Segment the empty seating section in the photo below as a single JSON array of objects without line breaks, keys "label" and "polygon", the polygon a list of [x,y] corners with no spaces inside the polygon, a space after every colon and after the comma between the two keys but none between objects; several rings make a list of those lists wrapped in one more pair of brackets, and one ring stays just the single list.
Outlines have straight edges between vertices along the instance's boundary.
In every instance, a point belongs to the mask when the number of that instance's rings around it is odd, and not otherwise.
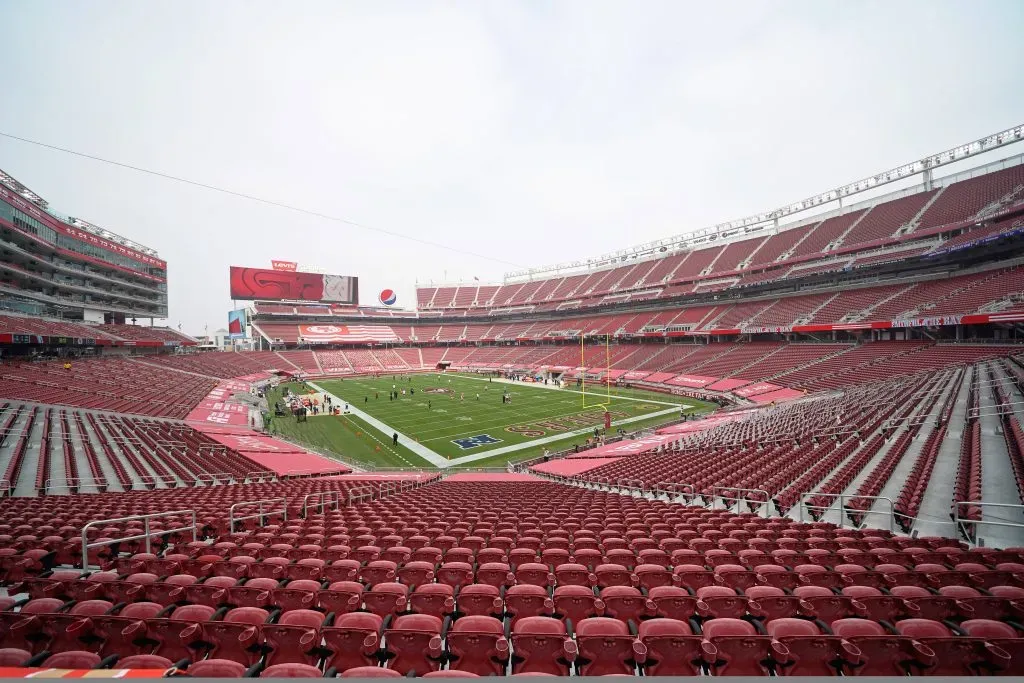
[{"label": "empty seating section", "polygon": [[893,285],[884,287],[874,287],[843,291],[826,302],[812,317],[808,324],[820,324],[842,322],[862,318],[863,314],[884,301],[898,295],[909,287],[909,285]]},{"label": "empty seating section", "polygon": [[904,260],[924,254],[932,250],[935,245],[929,245],[907,249],[886,249],[882,251],[857,256],[850,266],[858,268]]},{"label": "empty seating section", "polygon": [[929,315],[954,315],[964,311],[983,311],[990,303],[1002,301],[1008,304],[1020,301],[1024,295],[1024,272],[1020,269],[1009,269],[988,275],[985,279],[978,278],[963,289],[948,296],[925,308]]},{"label": "empty seating section", "polygon": [[152,365],[147,362],[112,358],[108,359],[75,359],[68,370],[60,362],[20,363],[4,367],[0,383],[0,395],[9,398],[35,402],[173,418],[182,418],[217,385],[213,379]]},{"label": "empty seating section", "polygon": [[[349,478],[75,498],[82,504],[57,510],[45,499],[2,500],[0,580],[24,601],[0,614],[7,649],[16,657],[37,655],[88,667],[115,653],[122,661],[182,662],[189,674],[241,676],[244,671],[313,676],[537,675],[688,675],[993,674],[1019,674],[1020,561],[1020,551],[970,550],[950,539],[897,537],[877,529],[858,530],[736,511],[707,509],[540,481],[439,481],[386,497],[303,514],[303,496],[325,490],[347,491],[372,482]],[[148,554],[139,540],[89,549],[90,572],[83,574],[79,529],[90,519],[180,509],[196,510],[200,540],[182,531],[157,538]],[[229,528],[226,509],[237,501],[286,496],[289,518],[272,512],[263,527],[253,518]],[[92,529],[92,540],[137,535],[143,523],[129,521]],[[157,530],[186,526],[190,517],[152,520]]]},{"label": "empty seating section", "polygon": [[832,245],[858,221],[866,211],[858,210],[829,218],[818,224],[795,248],[792,254],[793,257],[810,256],[827,250]]},{"label": "empty seating section", "polygon": [[750,364],[769,356],[782,348],[785,344],[773,342],[755,342],[751,343],[733,345],[729,352],[719,356],[699,366],[694,371],[714,377],[728,377]]},{"label": "empty seating section", "polygon": [[18,316],[0,315],[0,333],[17,334],[24,334],[86,338],[111,338],[95,328],[76,323],[60,322],[43,319]]},{"label": "empty seating section", "polygon": [[802,241],[809,232],[814,229],[817,223],[813,223],[799,227],[784,230],[770,237],[753,256],[750,267],[767,266],[791,253],[795,246]]},{"label": "empty seating section", "polygon": [[672,276],[672,281],[678,281],[696,277],[702,274],[715,260],[719,254],[726,247],[717,247],[717,246],[694,251],[676,270]]},{"label": "empty seating section", "polygon": [[280,354],[269,352],[257,352],[251,353],[231,352],[229,353],[216,353],[169,355],[149,355],[138,359],[138,363],[153,366],[160,366],[176,370],[225,379],[263,372],[274,369],[294,369]]},{"label": "empty seating section", "polygon": [[867,214],[850,232],[843,240],[843,246],[849,246],[876,241],[894,236],[897,230],[909,224],[913,219],[935,194],[938,190],[930,190],[873,206]]},{"label": "empty seating section", "polygon": [[829,356],[842,353],[850,349],[852,345],[800,343],[786,345],[773,353],[767,354],[749,365],[734,372],[734,377],[755,381],[771,379],[785,372],[811,365]]},{"label": "empty seating section", "polygon": [[716,316],[708,316],[701,325],[701,329],[731,329],[743,325],[776,302],[772,301],[754,301],[735,304],[717,311],[722,313]]},{"label": "empty seating section", "polygon": [[300,331],[297,324],[261,321],[257,323],[253,326],[272,342],[282,342],[288,344],[298,344]]},{"label": "empty seating section", "polygon": [[105,324],[100,326],[86,326],[87,328],[101,332],[97,336],[94,332],[93,336],[99,337],[103,336],[112,337],[125,340],[140,341],[192,342],[192,339],[176,331],[166,327],[121,324],[123,325]]},{"label": "empty seating section", "polygon": [[317,355],[320,365],[324,371],[330,374],[339,373],[353,372],[354,370],[349,361],[348,357],[344,351],[318,351]]},{"label": "empty seating section", "polygon": [[190,427],[180,423],[144,419],[123,415],[93,414],[72,409],[35,407],[12,404],[0,407],[0,469],[15,495],[112,491],[165,488],[211,481],[208,474],[240,480],[247,474],[264,468]]},{"label": "empty seating section", "polygon": [[748,325],[753,327],[790,326],[798,322],[803,322],[810,319],[815,311],[837,295],[829,293],[782,298],[776,301],[749,320]]},{"label": "empty seating section", "polygon": [[685,262],[693,252],[683,252],[685,253],[674,254],[654,261],[651,268],[641,279],[638,284],[641,285],[651,285],[660,284],[667,281],[683,262]]},{"label": "empty seating section", "polygon": [[321,370],[314,353],[308,350],[302,351],[297,350],[295,351],[280,351],[276,354],[282,359],[289,369],[292,368],[308,373],[314,373]]},{"label": "empty seating section", "polygon": [[[876,319],[883,319],[895,318],[903,314],[911,314],[917,311],[927,310],[929,304],[940,301],[954,293],[972,286],[978,282],[990,277],[990,272],[930,281],[918,283],[871,311],[871,318]],[[977,311],[960,311],[964,313]]]},{"label": "empty seating section", "polygon": [[924,229],[969,220],[973,218],[981,211],[999,200],[1009,193],[1024,185],[1024,166],[1015,166],[1010,168],[952,184],[946,187],[920,218],[918,229]]},{"label": "empty seating section", "polygon": [[752,253],[765,242],[767,238],[762,237],[732,243],[726,246],[717,260],[714,265],[714,272],[718,272],[722,273],[736,270],[751,257]]},{"label": "empty seating section", "polygon": [[47,336],[131,341],[138,342],[172,342],[194,344],[195,340],[170,328],[138,325],[114,324],[95,325],[80,323],[48,320],[41,318],[6,315],[0,315],[0,333],[40,335]]}]

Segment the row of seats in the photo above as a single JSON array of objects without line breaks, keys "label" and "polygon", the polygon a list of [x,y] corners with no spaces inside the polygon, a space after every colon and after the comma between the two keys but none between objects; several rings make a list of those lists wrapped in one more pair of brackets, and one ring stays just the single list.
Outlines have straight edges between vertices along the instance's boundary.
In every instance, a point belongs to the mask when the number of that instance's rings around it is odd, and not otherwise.
[{"label": "row of seats", "polygon": [[[256,607],[219,608],[203,605],[164,606],[147,602],[114,604],[101,599],[66,604],[54,599],[34,599],[17,610],[0,612],[4,641],[0,662],[25,666],[35,660],[55,667],[54,656],[76,654],[74,666],[92,669],[113,655],[136,660],[149,656],[186,666],[191,675],[223,665],[237,676],[250,669],[302,664],[311,676],[381,665],[400,675],[421,675],[444,667],[481,676],[511,673],[600,675],[644,673],[648,675],[840,675],[892,675],[921,674],[970,675],[1019,672],[1024,663],[1024,628],[996,619],[974,618],[955,623],[920,616],[915,604],[893,596],[791,596],[798,603],[830,601],[851,606],[809,618],[771,614],[782,596],[761,593],[747,598],[761,618],[743,618],[734,597],[708,595],[697,603],[698,619],[677,606],[678,599],[663,598],[648,619],[636,612],[637,620],[601,615],[609,608],[568,603],[578,618],[523,614],[508,618],[464,612],[440,615],[416,612],[382,616],[373,612],[326,613],[304,608],[284,612]],[[872,611],[864,602],[877,606],[886,617],[901,610],[912,616],[895,621],[863,617]]]}]

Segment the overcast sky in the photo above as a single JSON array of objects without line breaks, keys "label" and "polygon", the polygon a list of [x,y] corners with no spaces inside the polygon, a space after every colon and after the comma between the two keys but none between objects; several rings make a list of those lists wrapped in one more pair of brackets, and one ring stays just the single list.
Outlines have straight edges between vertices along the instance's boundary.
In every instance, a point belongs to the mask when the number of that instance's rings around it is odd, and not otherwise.
[{"label": "overcast sky", "polygon": [[490,257],[470,256],[238,199],[0,138],[0,166],[48,200],[53,207],[155,248],[169,264],[170,323],[194,334],[226,326],[229,265],[268,266],[271,259],[290,260],[361,278],[362,303],[373,303],[384,286],[398,290],[399,305],[414,306],[414,282],[466,279],[499,280],[507,270],[587,257],[765,210],[1024,121],[1024,1],[1005,0],[687,2],[683,0],[466,1],[103,1],[0,0],[0,57],[3,67],[0,131],[295,205]]}]

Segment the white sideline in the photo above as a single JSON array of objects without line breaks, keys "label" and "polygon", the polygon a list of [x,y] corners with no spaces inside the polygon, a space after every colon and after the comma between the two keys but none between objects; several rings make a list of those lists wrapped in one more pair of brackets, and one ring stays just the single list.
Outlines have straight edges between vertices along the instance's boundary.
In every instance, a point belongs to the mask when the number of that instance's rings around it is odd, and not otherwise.
[{"label": "white sideline", "polygon": [[[593,427],[558,433],[545,437],[464,456],[450,460],[356,407],[352,404],[348,404],[348,412],[364,421],[390,439],[396,432],[399,436],[399,443],[439,469],[445,469],[553,442],[575,436],[586,435],[592,433]],[[612,425],[622,425],[670,414],[678,414],[680,407],[674,404],[672,408],[615,421]],[[306,383],[320,393],[330,396],[334,405],[339,406],[347,404],[345,400],[324,389],[314,382],[308,381]]]}]

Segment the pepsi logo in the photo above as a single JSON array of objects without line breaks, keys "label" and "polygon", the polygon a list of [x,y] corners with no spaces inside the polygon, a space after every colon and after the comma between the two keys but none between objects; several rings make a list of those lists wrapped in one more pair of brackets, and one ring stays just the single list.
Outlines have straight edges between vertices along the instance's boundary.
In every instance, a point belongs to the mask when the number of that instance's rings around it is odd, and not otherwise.
[{"label": "pepsi logo", "polygon": [[397,299],[397,294],[391,289],[385,289],[380,292],[379,300],[383,305],[390,306],[395,304]]}]

